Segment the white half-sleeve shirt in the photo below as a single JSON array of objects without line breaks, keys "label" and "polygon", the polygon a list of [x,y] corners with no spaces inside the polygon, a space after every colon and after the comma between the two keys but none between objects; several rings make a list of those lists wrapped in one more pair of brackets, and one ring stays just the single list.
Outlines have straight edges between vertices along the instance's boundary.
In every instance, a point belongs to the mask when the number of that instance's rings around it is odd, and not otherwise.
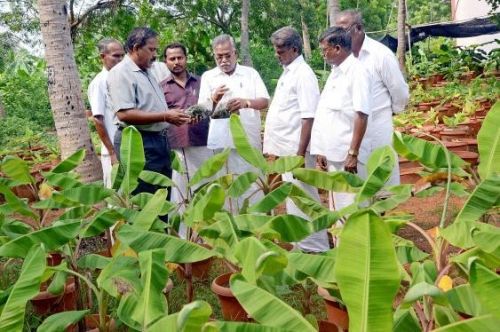
[{"label": "white half-sleeve shirt", "polygon": [[[264,98],[269,99],[269,95],[264,83],[257,71],[253,68],[237,64],[234,72],[230,76],[223,72],[217,67],[205,72],[201,77],[200,89],[198,103],[201,104],[212,104],[211,97],[215,90],[221,85],[225,85],[230,89],[223,97],[220,102],[224,102],[233,98],[240,98],[249,99]],[[261,122],[260,111],[250,108],[244,108],[239,111],[241,121],[251,144],[260,150],[262,148],[260,131],[261,129]]]},{"label": "white half-sleeve shirt", "polygon": [[266,117],[264,136],[263,152],[279,156],[294,155],[298,152],[302,127],[302,119],[310,118],[314,118],[316,109],[320,95],[319,90],[318,81],[313,71],[305,61],[301,54],[291,63],[287,66],[284,66],[284,70],[278,81],[274,95]]},{"label": "white half-sleeve shirt", "polygon": [[[91,81],[88,87],[88,96],[92,113],[94,116],[101,115],[104,119],[104,124],[111,143],[113,143],[115,134],[117,127],[115,124],[115,114],[112,112],[110,103],[108,99],[106,82],[109,72],[104,67],[101,72]],[[102,142],[101,153],[103,155],[109,155],[109,152]]]},{"label": "white half-sleeve shirt", "polygon": [[[358,111],[371,116],[370,96],[371,90],[369,73],[359,60],[351,54],[338,66],[333,67],[320,97],[312,130],[311,139],[311,154],[324,155],[329,161],[336,162],[345,161],[352,139],[354,127],[354,114]],[[368,140],[366,136],[362,140],[358,158],[361,162],[365,163],[370,152],[367,147]]]}]

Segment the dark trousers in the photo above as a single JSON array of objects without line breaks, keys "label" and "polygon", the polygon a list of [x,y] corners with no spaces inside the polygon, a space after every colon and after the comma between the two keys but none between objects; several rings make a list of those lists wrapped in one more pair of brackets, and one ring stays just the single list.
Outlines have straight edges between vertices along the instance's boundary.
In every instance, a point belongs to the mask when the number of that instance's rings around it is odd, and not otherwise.
[{"label": "dark trousers", "polygon": [[[142,137],[145,156],[145,165],[144,170],[147,170],[157,172],[171,178],[172,174],[170,155],[170,148],[166,134],[166,130],[159,132],[155,132],[139,131]],[[147,183],[139,179],[138,187],[131,193],[135,195],[142,192],[146,192],[154,194],[161,187]],[[116,132],[114,140],[114,147],[118,158],[120,161],[120,149],[122,134],[122,128],[119,128]],[[167,199],[170,200],[170,191],[169,189]],[[166,216],[160,218],[163,220]]]}]

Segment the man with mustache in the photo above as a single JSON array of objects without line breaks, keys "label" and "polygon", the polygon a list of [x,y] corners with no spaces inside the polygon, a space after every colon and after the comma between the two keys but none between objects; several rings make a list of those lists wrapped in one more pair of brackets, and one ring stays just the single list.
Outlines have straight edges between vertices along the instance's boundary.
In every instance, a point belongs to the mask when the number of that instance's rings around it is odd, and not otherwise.
[{"label": "man with mustache", "polygon": [[[262,149],[260,132],[261,126],[260,110],[266,109],[269,102],[269,95],[263,81],[255,69],[237,63],[238,58],[234,40],[231,36],[224,34],[216,37],[212,42],[214,57],[217,67],[205,72],[202,76],[200,90],[199,103],[207,104],[215,109],[220,104],[224,104],[226,109],[231,113],[238,113],[251,145],[260,150]],[[233,147],[229,131],[228,119],[211,119],[207,146],[217,151],[227,147]],[[233,148],[227,162],[227,172],[231,174],[241,174],[247,171],[256,170],[240,157]],[[233,212],[237,212],[242,205],[246,197],[256,188],[252,187],[248,192],[248,195],[243,195],[230,207]],[[251,195],[251,203],[258,201],[259,195]],[[211,144],[211,137],[213,133],[220,135]],[[224,141],[221,137],[225,135],[228,139]]]},{"label": "man with mustache", "polygon": [[[168,138],[170,146],[176,153],[187,173],[181,174],[173,170],[172,179],[178,186],[172,189],[171,201],[177,204],[182,204],[186,198],[190,198],[192,192],[187,192],[187,185],[190,179],[204,161],[214,154],[206,147],[208,131],[209,119],[203,119],[195,124],[184,124],[180,126],[168,129]],[[168,107],[172,109],[180,109],[185,112],[189,107],[195,105],[198,99],[200,87],[200,78],[187,70],[187,51],[185,46],[179,43],[172,43],[166,46],[163,54],[165,63],[171,74],[164,80],[160,84],[164,94]]]},{"label": "man with mustache", "polygon": [[[116,114],[119,126],[114,141],[115,151],[120,152],[122,129],[133,124],[138,130],[142,137],[146,161],[144,169],[157,172],[167,176],[171,177],[170,149],[167,139],[167,130],[171,124],[178,126],[189,122],[191,117],[178,110],[169,110],[162,91],[159,85],[150,70],[151,65],[157,56],[158,44],[157,33],[149,28],[141,27],[133,30],[127,38],[126,47],[127,54],[124,59],[109,72],[107,83],[112,109]],[[160,187],[140,181],[135,193],[146,192],[154,193]]]}]

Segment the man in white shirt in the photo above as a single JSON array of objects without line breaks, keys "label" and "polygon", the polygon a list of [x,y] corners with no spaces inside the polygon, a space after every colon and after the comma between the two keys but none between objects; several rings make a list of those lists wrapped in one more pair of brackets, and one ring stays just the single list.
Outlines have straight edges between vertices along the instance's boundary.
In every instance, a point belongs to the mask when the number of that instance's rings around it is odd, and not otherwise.
[{"label": "man in white shirt", "polygon": [[118,161],[113,147],[113,141],[116,130],[116,126],[114,123],[114,114],[110,108],[110,103],[107,97],[107,91],[106,82],[109,70],[121,61],[124,55],[124,49],[120,42],[111,38],[106,38],[99,42],[98,48],[103,68],[99,74],[90,82],[88,89],[88,96],[97,132],[102,142],[101,149],[101,160],[103,172],[103,181],[106,187],[111,187],[111,175],[112,165]]},{"label": "man in white shirt", "polygon": [[[351,40],[347,31],[338,27],[329,27],[320,38],[320,48],[327,63],[332,65],[332,69],[321,95],[318,105],[311,138],[311,154],[321,155],[326,157],[329,171],[345,171],[355,173],[365,174],[365,166],[369,153],[369,141],[364,137],[371,111],[370,104],[370,79],[369,74],[360,61],[351,54]],[[354,202],[354,194],[334,192],[333,197],[334,208],[338,210]]]},{"label": "man in white shirt", "polygon": [[[267,108],[269,101],[269,94],[258,72],[254,68],[237,64],[237,53],[234,41],[231,36],[223,34],[216,37],[212,42],[212,47],[217,67],[206,72],[202,75],[198,103],[207,104],[214,108],[220,103],[226,103],[228,111],[239,113],[241,121],[250,142],[255,148],[261,150],[261,137],[260,133],[261,123],[260,110]],[[208,148],[216,150],[228,147],[233,147],[231,137],[227,140],[220,139],[221,135],[229,133],[228,119],[211,119],[207,144]],[[228,158],[226,172],[234,174],[238,174],[255,170],[247,163],[233,150]],[[247,195],[242,195],[235,204],[231,204],[230,208],[234,212],[238,211]],[[251,203],[257,200],[258,195],[252,195]],[[213,134],[217,135],[217,139],[212,139]],[[255,188],[251,188],[247,193],[251,192]]]},{"label": "man in white shirt", "polygon": [[[362,17],[360,11],[350,10],[341,12],[337,15],[335,25],[345,29],[349,32],[352,40],[352,51],[355,57],[361,61],[370,73],[371,79],[372,93],[371,102],[372,114],[366,134],[369,139],[369,153],[379,147],[392,144],[393,126],[392,115],[403,112],[408,101],[409,97],[409,89],[407,84],[399,67],[396,57],[389,48],[379,42],[372,39],[365,34]],[[396,161],[391,177],[386,184],[391,185],[396,185],[400,183],[399,172],[399,165]]]},{"label": "man in white shirt", "polygon": [[[283,27],[272,34],[271,39],[277,59],[283,67],[283,72],[278,81],[274,96],[267,114],[265,126],[263,152],[272,155],[280,157],[282,156],[297,155],[304,157],[306,167],[314,168],[315,163],[314,159],[309,153],[309,144],[315,112],[319,97],[319,88],[317,79],[314,73],[302,56],[302,40],[297,31],[291,27]],[[323,252],[329,249],[327,232],[325,230],[312,235],[297,244],[301,250],[312,252]],[[291,182],[300,187],[314,199],[320,202],[320,198],[317,189],[293,178],[292,173],[283,174],[283,180]],[[310,219],[288,198],[286,202],[287,213]]]}]

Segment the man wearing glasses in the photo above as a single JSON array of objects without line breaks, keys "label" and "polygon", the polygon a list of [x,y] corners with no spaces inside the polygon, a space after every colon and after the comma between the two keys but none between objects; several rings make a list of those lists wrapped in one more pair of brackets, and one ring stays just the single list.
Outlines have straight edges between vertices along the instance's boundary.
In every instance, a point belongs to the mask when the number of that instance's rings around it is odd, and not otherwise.
[{"label": "man wearing glasses", "polygon": [[[327,63],[332,65],[332,69],[321,95],[317,109],[311,137],[311,154],[326,156],[328,171],[345,171],[353,173],[365,174],[365,166],[368,156],[369,141],[365,136],[368,120],[371,113],[370,100],[370,75],[358,59],[353,56],[351,50],[351,39],[349,34],[345,29],[338,27],[330,27],[320,36],[320,48]],[[340,192],[333,192],[331,196],[336,211],[353,203],[355,194]]]},{"label": "man wearing glasses", "polygon": [[[267,108],[269,101],[269,95],[263,81],[255,69],[237,63],[237,53],[234,40],[231,36],[223,34],[216,37],[212,42],[214,57],[217,67],[205,72],[202,76],[198,104],[207,104],[214,109],[222,105],[231,113],[238,113],[251,145],[260,150],[262,149],[260,132],[261,126],[260,110]],[[211,119],[207,144],[208,148],[218,151],[224,148],[233,148],[232,139],[229,132],[229,119]],[[227,161],[227,173],[238,174],[254,170],[233,149]],[[242,195],[230,208],[233,212],[237,212],[242,205],[246,195]],[[259,195],[252,195],[252,202],[258,199]],[[256,188],[250,188],[250,192]]]},{"label": "man wearing glasses", "polygon": [[[371,104],[372,114],[366,135],[369,139],[368,148],[370,153],[376,148],[387,145],[392,145],[393,126],[392,115],[404,111],[406,105],[409,97],[409,89],[400,69],[396,58],[392,51],[379,42],[372,39],[365,34],[362,17],[360,11],[350,10],[346,10],[338,14],[335,23],[336,26],[346,29],[350,35],[352,40],[352,51],[354,56],[366,67],[370,74],[372,90]],[[399,163],[396,162],[391,176],[387,183],[389,185],[396,185],[400,183],[399,174]]]}]

